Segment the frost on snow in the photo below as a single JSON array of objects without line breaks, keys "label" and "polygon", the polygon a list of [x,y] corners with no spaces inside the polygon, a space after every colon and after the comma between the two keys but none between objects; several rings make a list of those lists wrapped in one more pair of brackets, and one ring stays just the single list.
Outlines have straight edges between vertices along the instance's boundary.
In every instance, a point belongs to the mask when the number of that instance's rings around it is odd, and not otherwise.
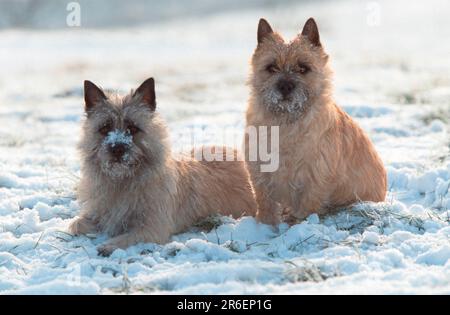
[{"label": "frost on snow", "polygon": [[[1,81],[0,105],[0,294],[19,293],[183,293],[187,294],[214,293],[450,293],[450,168],[448,122],[450,87],[443,83],[448,82],[450,42],[433,37],[448,38],[449,20],[433,13],[434,5],[424,4],[421,10],[411,8],[406,1],[383,1],[383,23],[367,34],[367,27],[356,27],[350,15],[355,1],[311,4],[323,21],[332,21],[333,27],[323,28],[324,47],[332,58],[337,102],[367,131],[385,163],[388,174],[388,196],[384,204],[365,203],[353,206],[329,217],[311,216],[299,224],[289,227],[285,223],[275,227],[259,224],[251,216],[235,220],[225,217],[212,218],[173,238],[167,245],[139,244],[124,250],[117,250],[108,258],[98,257],[96,248],[107,237],[74,237],[65,232],[70,222],[81,211],[75,195],[79,178],[79,160],[76,149],[83,112],[80,76],[74,69],[83,64],[83,72],[126,91],[136,84],[136,78],[149,76],[148,69],[157,69],[159,80],[157,86],[159,102],[158,110],[168,122],[175,152],[183,144],[177,143],[179,134],[192,127],[220,130],[231,127],[239,132],[238,139],[243,139],[245,103],[249,95],[246,86],[247,62],[255,43],[255,12],[233,11],[191,22],[186,33],[184,21],[138,26],[139,32],[124,28],[109,32],[98,30],[74,32],[67,29],[56,32],[17,30],[0,32],[0,50],[11,58],[0,58],[0,66],[10,79]],[[274,27],[282,26],[292,34],[303,21],[291,18],[304,15],[302,2],[281,7],[271,22]],[[107,143],[130,143],[130,135],[114,132],[107,136]],[[221,27],[231,23],[241,28],[230,37]],[[391,25],[397,11],[401,12],[407,23]],[[209,138],[205,144],[225,142],[220,133]],[[111,40],[119,47],[129,47],[124,51],[111,51]],[[167,40],[149,52],[149,43],[160,43],[162,38]],[[363,45],[344,46],[348,38]],[[59,43],[69,36],[68,47],[62,48]],[[182,52],[165,43],[174,43],[183,48]],[[421,20],[421,27],[410,30],[417,20]],[[431,58],[438,67],[422,62]],[[443,27],[435,28],[433,23],[441,23]],[[89,43],[83,50],[78,44]],[[342,15],[333,14],[338,7]],[[101,63],[92,53],[102,57]]]}]

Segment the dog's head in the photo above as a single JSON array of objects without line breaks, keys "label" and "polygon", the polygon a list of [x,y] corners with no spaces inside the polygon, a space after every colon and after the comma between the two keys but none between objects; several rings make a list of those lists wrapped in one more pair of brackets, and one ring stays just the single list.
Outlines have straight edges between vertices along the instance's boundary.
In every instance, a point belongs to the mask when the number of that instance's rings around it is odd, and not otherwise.
[{"label": "dog's head", "polygon": [[168,149],[166,144],[167,134],[163,124],[155,112],[156,105],[154,79],[150,78],[140,85],[137,90],[124,97],[112,94],[107,94],[93,83],[89,81],[84,82],[85,111],[87,115],[83,128],[83,133],[79,147],[85,161],[113,179],[119,179],[136,175],[139,170],[156,166],[164,160]]},{"label": "dog's head", "polygon": [[257,37],[258,44],[252,58],[252,74],[250,80],[253,94],[266,109],[276,114],[285,114],[297,117],[308,109],[309,105],[313,104],[317,96],[328,92],[331,73],[327,65],[328,57],[321,44],[318,29],[314,19],[310,18],[305,24],[302,31],[294,40],[287,42],[277,33],[273,31],[268,22],[264,18],[259,21]]}]

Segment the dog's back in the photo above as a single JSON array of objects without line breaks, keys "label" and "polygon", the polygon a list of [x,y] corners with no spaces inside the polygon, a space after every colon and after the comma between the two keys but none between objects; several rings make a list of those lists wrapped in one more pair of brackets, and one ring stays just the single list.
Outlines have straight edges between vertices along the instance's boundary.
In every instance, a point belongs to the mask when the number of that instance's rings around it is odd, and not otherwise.
[{"label": "dog's back", "polygon": [[[187,161],[178,161],[177,169],[179,170],[180,178],[179,184],[182,204],[180,211],[186,213],[190,213],[189,217],[203,217],[211,214],[218,213],[225,215],[232,215],[235,219],[245,215],[255,216],[257,207],[248,172],[245,167],[244,161],[238,160],[238,152],[232,148],[222,147],[203,147],[191,152],[193,158]],[[220,158],[213,160],[207,160],[201,153],[208,152],[215,156],[216,152]]]},{"label": "dog's back", "polygon": [[384,201],[386,194],[386,172],[382,162],[376,151],[374,146],[366,134],[350,116],[343,111],[339,107],[335,106],[337,117],[336,127],[334,131],[336,137],[335,141],[341,144],[338,151],[333,153],[339,155],[340,162],[338,167],[340,176],[338,178],[339,183],[332,195],[330,203],[335,206],[347,205],[354,202],[363,201],[370,201],[379,202]]}]

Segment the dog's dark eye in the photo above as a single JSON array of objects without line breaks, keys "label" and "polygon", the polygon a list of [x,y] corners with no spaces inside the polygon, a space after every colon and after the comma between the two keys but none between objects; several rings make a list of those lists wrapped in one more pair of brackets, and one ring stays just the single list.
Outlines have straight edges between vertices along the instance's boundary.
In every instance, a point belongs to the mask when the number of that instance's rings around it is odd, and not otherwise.
[{"label": "dog's dark eye", "polygon": [[101,127],[98,131],[101,135],[106,136],[112,129],[112,128],[111,124],[105,124],[105,125]]},{"label": "dog's dark eye", "polygon": [[131,125],[127,127],[127,132],[132,135],[134,135],[140,131],[141,130],[137,127],[133,125]]},{"label": "dog's dark eye", "polygon": [[278,71],[278,66],[277,68],[276,64],[272,64],[274,63],[267,65],[266,67],[266,71],[270,73],[274,73]]},{"label": "dog's dark eye", "polygon": [[298,66],[298,72],[301,74],[305,74],[309,72],[311,70],[309,66],[303,63],[299,63]]}]

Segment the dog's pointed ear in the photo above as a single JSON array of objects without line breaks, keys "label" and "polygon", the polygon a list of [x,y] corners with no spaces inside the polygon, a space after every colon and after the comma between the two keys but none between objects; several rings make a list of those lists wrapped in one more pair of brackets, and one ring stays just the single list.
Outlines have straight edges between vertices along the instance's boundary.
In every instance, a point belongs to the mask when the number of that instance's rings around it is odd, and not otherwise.
[{"label": "dog's pointed ear", "polygon": [[141,97],[144,104],[148,105],[152,112],[156,109],[156,104],[155,87],[155,83],[153,78],[149,78],[143,82],[135,92],[134,95],[135,95],[139,94]]},{"label": "dog's pointed ear", "polygon": [[313,18],[309,18],[306,22],[303,28],[301,35],[306,37],[311,43],[312,44],[319,47],[321,46],[319,32],[317,25],[314,19]]},{"label": "dog's pointed ear", "polygon": [[84,92],[85,106],[85,110],[86,112],[93,108],[95,105],[101,102],[107,98],[103,91],[93,83],[91,81],[85,80],[84,83]]},{"label": "dog's pointed ear", "polygon": [[259,21],[257,35],[258,44],[261,44],[265,37],[266,38],[269,34],[273,33],[273,31],[269,23],[263,18],[262,17]]}]

